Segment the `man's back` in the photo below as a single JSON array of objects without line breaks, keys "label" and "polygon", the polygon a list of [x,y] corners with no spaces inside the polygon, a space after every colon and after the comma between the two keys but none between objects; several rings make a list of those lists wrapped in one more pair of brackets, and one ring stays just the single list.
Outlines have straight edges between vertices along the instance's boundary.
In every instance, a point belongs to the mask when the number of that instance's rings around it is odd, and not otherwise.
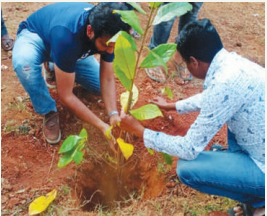
[{"label": "man's back", "polygon": [[[250,156],[261,169],[264,170],[265,156],[264,154],[265,150],[265,70],[260,66],[234,53],[229,53],[223,49],[215,57],[207,75],[204,86],[214,86],[212,85],[222,86],[221,90],[222,94],[225,94],[225,101],[234,97],[236,98],[236,100],[229,102],[230,106],[222,115],[227,112],[232,113],[230,118],[226,122],[230,131],[235,134],[235,138],[243,151],[247,152]],[[222,109],[226,103],[221,103]]]}]

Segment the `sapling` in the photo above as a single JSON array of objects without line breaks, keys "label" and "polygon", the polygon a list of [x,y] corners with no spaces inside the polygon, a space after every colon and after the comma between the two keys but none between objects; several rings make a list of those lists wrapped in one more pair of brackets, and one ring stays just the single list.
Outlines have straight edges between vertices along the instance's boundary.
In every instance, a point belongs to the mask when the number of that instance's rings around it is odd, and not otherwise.
[{"label": "sapling", "polygon": [[[176,49],[176,44],[172,43],[167,44],[163,44],[151,50],[145,45],[145,40],[150,28],[154,25],[171,20],[174,16],[180,16],[192,10],[192,5],[185,2],[173,2],[160,7],[163,2],[149,2],[151,10],[148,16],[148,21],[144,31],[142,28],[136,13],[132,10],[128,11],[114,10],[114,13],[119,13],[123,21],[127,23],[137,32],[142,36],[141,46],[138,49],[134,40],[127,32],[121,31],[111,38],[107,43],[112,42],[116,42],[114,51],[115,57],[113,62],[113,66],[115,74],[127,91],[123,93],[120,98],[121,106],[126,113],[129,113],[139,120],[143,120],[152,119],[159,116],[163,116],[159,108],[153,104],[148,104],[133,110],[132,108],[137,101],[139,95],[138,88],[133,84],[136,77],[137,70],[143,68],[151,68],[162,65],[168,74],[168,69],[166,63],[170,60]],[[66,165],[73,161],[78,164],[83,160],[83,154],[82,150],[87,139],[87,133],[84,128],[78,136],[74,135],[69,136],[63,143],[58,153],[63,153],[59,161],[58,166],[61,167]],[[126,160],[133,154],[133,145],[125,142],[126,135],[122,139],[122,130],[120,137],[116,140]],[[139,12],[143,14],[147,14],[138,3],[132,2],[126,2],[131,5]],[[166,163],[170,165],[172,164],[172,157],[166,153],[161,153]],[[114,139],[112,133],[113,125],[106,131],[106,137],[109,139]],[[141,54],[144,49],[148,50],[149,54],[141,61]],[[172,94],[171,90],[166,86],[163,91],[171,98]],[[147,150],[153,155],[153,150]]]},{"label": "sapling", "polygon": [[[116,42],[115,49],[114,48],[115,57],[113,64],[115,74],[127,91],[122,94],[120,100],[123,110],[127,113],[129,113],[139,120],[143,120],[152,119],[159,116],[163,116],[159,108],[153,104],[148,104],[134,110],[131,109],[138,99],[138,90],[134,83],[136,76],[137,70],[141,68],[151,68],[162,65],[168,74],[168,69],[166,63],[170,60],[176,49],[176,44],[171,43],[169,44],[163,44],[150,51],[145,44],[145,39],[150,28],[154,25],[171,20],[174,16],[180,16],[192,10],[192,5],[184,2],[170,3],[161,7],[162,2],[150,2],[150,12],[145,30],[143,31],[136,13],[132,10],[128,11],[115,10],[114,12],[120,14],[122,21],[126,22],[142,36],[142,40],[140,48],[138,49],[132,37],[124,31],[119,32],[106,43]],[[132,2],[126,2],[131,5],[139,12],[143,14],[146,14],[139,4]],[[161,153],[166,163],[172,164],[172,159],[170,155],[163,153]],[[148,50],[149,53],[140,64],[140,61],[142,52],[144,48]],[[172,91],[167,87],[165,87],[164,92],[166,92],[169,97],[172,97]]]}]

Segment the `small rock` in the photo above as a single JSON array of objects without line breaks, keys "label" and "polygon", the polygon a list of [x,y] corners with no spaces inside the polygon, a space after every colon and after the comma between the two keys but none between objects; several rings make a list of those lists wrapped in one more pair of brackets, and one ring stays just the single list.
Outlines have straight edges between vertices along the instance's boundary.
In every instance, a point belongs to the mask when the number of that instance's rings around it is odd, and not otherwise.
[{"label": "small rock", "polygon": [[9,59],[10,58],[11,60],[12,56],[12,51],[8,51],[7,55]]},{"label": "small rock", "polygon": [[20,202],[21,204],[25,204],[26,202],[26,200],[21,200]]},{"label": "small rock", "polygon": [[9,203],[10,204],[13,206],[19,204],[20,202],[21,201],[17,198],[15,197],[11,199]]},{"label": "small rock", "polygon": [[176,188],[178,187],[174,188],[173,193],[174,194],[178,195],[178,188]]},{"label": "small rock", "polygon": [[10,184],[6,183],[8,184],[3,184],[2,189],[9,191],[11,191],[13,188]]},{"label": "small rock", "polygon": [[170,188],[175,187],[175,182],[171,181],[172,182],[168,182],[166,185],[166,187]]},{"label": "small rock", "polygon": [[2,204],[7,202],[8,200],[9,199],[5,196],[1,196],[1,202]]},{"label": "small rock", "polygon": [[184,213],[180,212],[181,213],[176,213],[172,215],[174,216],[184,216]]}]

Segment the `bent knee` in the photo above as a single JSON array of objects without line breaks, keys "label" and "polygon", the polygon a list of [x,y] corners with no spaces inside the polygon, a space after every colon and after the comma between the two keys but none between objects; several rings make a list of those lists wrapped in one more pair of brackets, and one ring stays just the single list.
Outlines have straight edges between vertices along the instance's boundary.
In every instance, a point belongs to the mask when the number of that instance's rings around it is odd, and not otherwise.
[{"label": "bent knee", "polygon": [[188,164],[189,164],[188,161],[180,159],[179,158],[177,165],[176,171],[178,176],[182,183],[186,184],[186,179],[189,179],[190,178],[190,174],[189,172],[190,168]]}]

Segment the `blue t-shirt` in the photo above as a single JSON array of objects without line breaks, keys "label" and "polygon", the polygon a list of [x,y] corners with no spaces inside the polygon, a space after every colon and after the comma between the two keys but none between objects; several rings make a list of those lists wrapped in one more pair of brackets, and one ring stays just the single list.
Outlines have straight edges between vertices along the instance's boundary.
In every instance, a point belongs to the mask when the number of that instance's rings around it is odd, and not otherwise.
[{"label": "blue t-shirt", "polygon": [[[69,2],[65,3],[56,3],[48,5],[40,9],[29,16],[26,21],[21,22],[17,34],[19,34],[25,28],[32,32],[37,33],[44,42],[45,46],[50,52],[50,57],[60,69],[66,72],[74,72],[75,65],[78,60],[85,58],[96,53],[95,46],[89,39],[86,33],[88,16],[94,5],[87,3],[79,2],[81,3]],[[114,58],[114,54],[101,54],[101,59],[108,62],[112,62]]]}]

